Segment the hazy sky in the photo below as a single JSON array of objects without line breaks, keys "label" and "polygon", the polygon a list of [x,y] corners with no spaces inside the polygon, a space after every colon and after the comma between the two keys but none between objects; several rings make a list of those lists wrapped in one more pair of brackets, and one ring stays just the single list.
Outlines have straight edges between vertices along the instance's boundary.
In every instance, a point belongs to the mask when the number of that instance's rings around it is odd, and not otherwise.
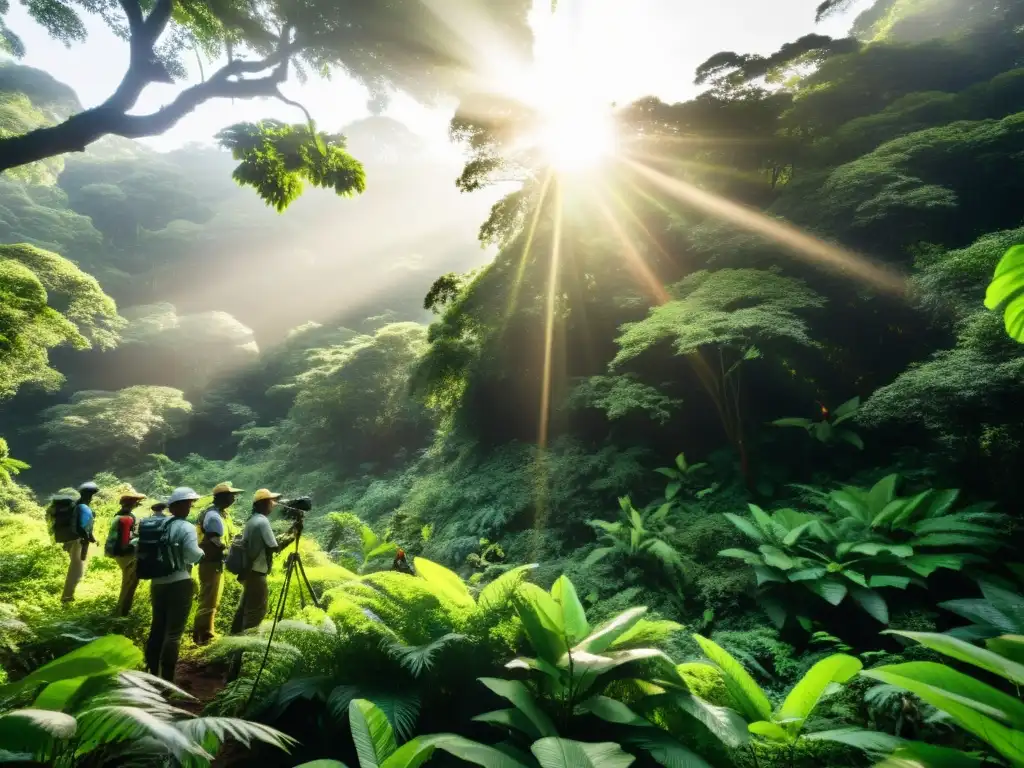
[{"label": "hazy sky", "polygon": [[[850,15],[814,25],[814,10],[820,0],[562,0],[559,13],[571,13],[576,23],[577,65],[609,101],[624,102],[650,93],[673,102],[693,95],[692,77],[695,67],[709,56],[721,50],[770,53],[784,43],[812,31],[843,36],[850,25]],[[87,42],[68,49],[47,37],[44,31],[29,18],[22,4],[12,4],[6,23],[23,38],[28,51],[23,63],[44,69],[76,90],[85,107],[99,103],[111,93],[125,71],[128,55],[127,44],[115,38],[95,16],[86,19],[91,34]],[[208,141],[215,132],[233,122],[271,116],[298,122],[303,117],[295,110],[275,101],[213,101],[202,106],[162,137],[148,142],[159,148],[168,148],[192,141]],[[321,127],[331,130],[366,114],[364,89],[342,76],[328,82],[316,81],[303,86],[293,82],[281,89],[290,97],[306,104]],[[442,110],[428,110],[407,99],[398,98],[389,113],[421,133],[443,137],[448,115]],[[166,103],[181,87],[161,85],[148,88],[135,111],[146,112]]]}]

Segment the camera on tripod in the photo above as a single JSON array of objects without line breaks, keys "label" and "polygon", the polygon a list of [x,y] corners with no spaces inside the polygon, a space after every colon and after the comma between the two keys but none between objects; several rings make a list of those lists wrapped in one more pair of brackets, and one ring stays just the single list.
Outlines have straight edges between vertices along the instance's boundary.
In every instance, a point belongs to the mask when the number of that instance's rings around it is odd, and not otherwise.
[{"label": "camera on tripod", "polygon": [[304,515],[312,509],[312,500],[310,496],[301,496],[289,499],[282,499],[278,504],[283,517],[291,521],[293,526],[301,529],[304,525]]}]

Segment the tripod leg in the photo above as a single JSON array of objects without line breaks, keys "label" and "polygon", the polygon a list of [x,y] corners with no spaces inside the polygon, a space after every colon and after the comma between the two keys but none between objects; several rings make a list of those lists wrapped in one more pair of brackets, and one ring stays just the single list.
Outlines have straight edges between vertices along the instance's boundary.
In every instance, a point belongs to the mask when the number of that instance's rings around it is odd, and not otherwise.
[{"label": "tripod leg", "polygon": [[289,562],[275,612],[267,644],[260,667],[254,680],[245,706],[245,710],[249,709],[267,663],[275,632],[278,625],[283,616],[286,605],[286,600],[294,568],[293,564]]},{"label": "tripod leg", "polygon": [[319,601],[312,587],[304,568],[304,566],[300,558],[297,558],[298,567],[301,578],[306,588],[309,592],[311,600],[315,607],[319,608],[320,606]]}]

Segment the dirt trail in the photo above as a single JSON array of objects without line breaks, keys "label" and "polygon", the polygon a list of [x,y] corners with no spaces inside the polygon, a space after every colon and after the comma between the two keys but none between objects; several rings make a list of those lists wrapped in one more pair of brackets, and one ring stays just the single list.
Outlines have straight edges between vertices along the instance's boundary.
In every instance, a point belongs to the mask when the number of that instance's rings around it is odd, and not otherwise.
[{"label": "dirt trail", "polygon": [[225,686],[226,665],[216,664],[200,664],[193,661],[183,660],[178,665],[175,677],[175,683],[196,699],[178,702],[179,707],[199,715],[202,710]]}]

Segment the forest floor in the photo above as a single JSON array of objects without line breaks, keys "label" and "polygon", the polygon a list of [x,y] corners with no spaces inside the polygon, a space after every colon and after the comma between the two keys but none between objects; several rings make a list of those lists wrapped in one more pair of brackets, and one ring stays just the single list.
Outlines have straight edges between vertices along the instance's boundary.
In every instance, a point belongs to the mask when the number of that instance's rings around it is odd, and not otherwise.
[{"label": "forest floor", "polygon": [[178,702],[181,708],[198,715],[202,710],[225,686],[226,665],[203,663],[196,660],[181,660],[178,665],[175,676],[175,683],[195,699]]}]

